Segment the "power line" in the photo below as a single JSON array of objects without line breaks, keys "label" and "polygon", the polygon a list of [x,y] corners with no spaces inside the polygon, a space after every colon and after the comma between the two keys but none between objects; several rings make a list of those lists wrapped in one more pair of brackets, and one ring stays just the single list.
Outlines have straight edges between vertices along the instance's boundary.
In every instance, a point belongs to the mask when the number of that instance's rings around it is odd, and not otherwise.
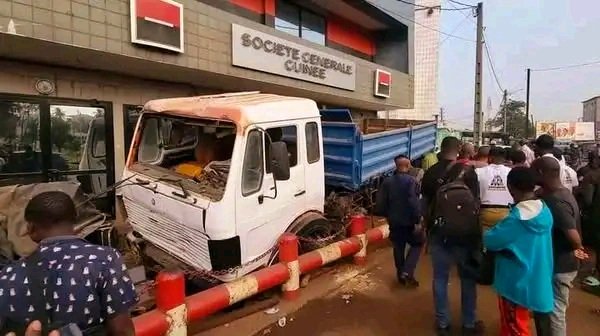
[{"label": "power line", "polygon": [[531,69],[531,71],[539,72],[546,71],[550,71],[566,69],[581,67],[598,64],[600,64],[600,61],[594,61],[590,62],[577,64],[574,64],[562,66],[553,67],[536,69]]},{"label": "power line", "polygon": [[500,91],[500,92],[504,92],[504,90],[498,78],[495,68],[488,45],[488,40],[484,30],[483,36],[484,34],[484,42],[485,52],[488,60],[489,66],[490,68],[496,83]]},{"label": "power line", "polygon": [[415,10],[422,10],[437,9],[443,11],[459,11],[472,9],[473,6],[470,6],[462,8],[456,8],[458,7],[452,8],[443,8],[440,6],[428,6],[416,4],[416,3],[404,0],[396,0],[399,1],[399,2],[415,6],[417,9]]},{"label": "power line", "polygon": [[450,1],[452,3],[453,3],[464,6],[473,7],[477,7],[474,5],[464,3],[454,0],[447,0]]},{"label": "power line", "polygon": [[[452,34],[460,28],[464,23],[468,21],[468,17],[464,17],[462,21],[451,30],[449,34]],[[439,45],[441,46],[442,45],[450,38],[450,36],[446,36],[440,43]]]},{"label": "power line", "polygon": [[418,22],[413,19],[406,17],[403,15],[380,6],[373,4],[375,7],[383,11],[389,13],[387,14],[395,15],[402,18],[415,24],[439,33],[443,35],[470,42],[477,42],[474,40],[463,37],[447,33],[438,29],[422,24]]},{"label": "power line", "polygon": [[[464,17],[469,19],[475,24],[476,24],[476,20],[475,22],[474,17],[475,15],[476,17],[475,10],[476,7],[472,7],[472,15],[470,15],[470,16],[462,11],[460,12]],[[447,0],[449,5],[450,5],[454,8],[458,9],[458,8],[454,3],[449,0]]]}]

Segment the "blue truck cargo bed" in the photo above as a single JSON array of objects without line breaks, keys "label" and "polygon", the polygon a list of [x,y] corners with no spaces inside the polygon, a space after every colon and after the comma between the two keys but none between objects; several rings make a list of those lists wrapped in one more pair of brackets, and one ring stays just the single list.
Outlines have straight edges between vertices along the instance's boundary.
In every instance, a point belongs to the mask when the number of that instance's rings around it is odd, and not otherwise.
[{"label": "blue truck cargo bed", "polygon": [[[409,126],[371,133],[366,129],[364,133],[358,125],[352,121],[350,111],[345,109],[337,109],[335,110],[321,110],[325,165],[325,185],[332,187],[340,187],[352,190],[357,190],[374,178],[391,173],[394,169],[393,158],[401,154],[408,156],[412,160],[419,158],[434,148],[436,139],[436,122],[416,121],[405,122]],[[400,125],[396,122],[395,125],[385,125],[384,129]],[[381,125],[382,120],[378,120]]]}]

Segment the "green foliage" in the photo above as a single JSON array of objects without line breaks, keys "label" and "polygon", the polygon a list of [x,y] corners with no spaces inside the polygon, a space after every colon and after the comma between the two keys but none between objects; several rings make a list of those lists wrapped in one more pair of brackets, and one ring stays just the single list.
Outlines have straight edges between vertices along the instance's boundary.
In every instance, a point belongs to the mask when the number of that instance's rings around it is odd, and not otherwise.
[{"label": "green foliage", "polygon": [[[507,133],[514,138],[525,138],[526,136],[525,132],[526,116],[525,109],[526,103],[523,101],[509,99],[506,103],[502,105],[500,110],[493,119],[486,122],[486,126],[487,126],[493,129],[498,129]],[[530,129],[529,134],[535,134],[535,126],[531,121],[529,127]],[[506,111],[506,130],[504,130],[504,114]]]}]

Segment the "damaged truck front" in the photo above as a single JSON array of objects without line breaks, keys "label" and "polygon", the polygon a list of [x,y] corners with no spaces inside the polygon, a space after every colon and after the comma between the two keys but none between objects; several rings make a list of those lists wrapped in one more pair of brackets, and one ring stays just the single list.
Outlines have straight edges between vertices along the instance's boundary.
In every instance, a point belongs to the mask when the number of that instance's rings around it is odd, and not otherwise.
[{"label": "damaged truck front", "polygon": [[[124,173],[120,192],[126,211],[128,221],[143,252],[161,267],[186,269],[225,281],[231,280],[267,263],[274,258],[277,239],[299,215],[311,211],[322,212],[323,191],[317,193],[313,207],[303,202],[302,207],[293,210],[287,203],[292,193],[300,194],[296,197],[303,200],[304,167],[295,160],[291,163],[286,138],[295,143],[299,139],[296,130],[308,122],[319,123],[319,113],[314,102],[308,100],[257,94],[228,95],[158,100],[147,103],[138,123]],[[323,176],[313,181],[323,189]],[[299,118],[290,122],[289,112],[295,113]]]}]

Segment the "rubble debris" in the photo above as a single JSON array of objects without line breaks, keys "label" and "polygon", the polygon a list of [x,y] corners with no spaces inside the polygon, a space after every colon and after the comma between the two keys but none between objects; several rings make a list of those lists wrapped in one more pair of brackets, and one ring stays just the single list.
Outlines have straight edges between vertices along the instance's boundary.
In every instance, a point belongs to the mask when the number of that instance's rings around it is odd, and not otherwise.
[{"label": "rubble debris", "polygon": [[268,315],[272,315],[276,314],[281,310],[277,307],[272,307],[270,308],[265,310],[264,313]]}]

